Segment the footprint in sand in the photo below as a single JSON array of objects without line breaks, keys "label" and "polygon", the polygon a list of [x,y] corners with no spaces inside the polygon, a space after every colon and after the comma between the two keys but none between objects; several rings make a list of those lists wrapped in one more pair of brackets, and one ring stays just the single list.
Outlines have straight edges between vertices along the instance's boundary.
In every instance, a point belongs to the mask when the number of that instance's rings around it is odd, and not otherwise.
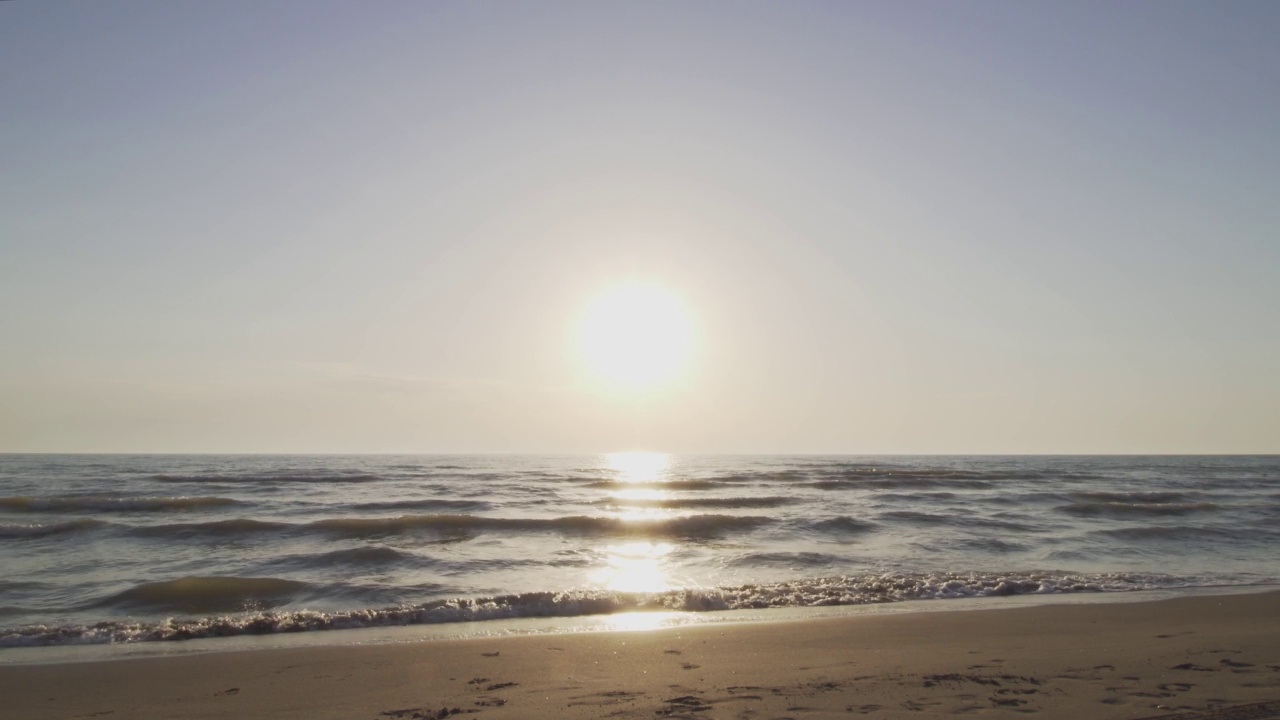
[{"label": "footprint in sand", "polygon": [[415,708],[402,710],[384,711],[379,715],[395,718],[404,718],[408,720],[442,720],[454,715],[475,713],[479,711],[472,709],[466,709],[443,707],[437,711],[425,710]]},{"label": "footprint in sand", "polygon": [[571,697],[568,706],[601,706],[614,705],[626,702],[632,702],[644,696],[644,693],[616,690],[586,695]]},{"label": "footprint in sand", "polygon": [[669,706],[654,713],[659,716],[672,716],[678,713],[695,712],[702,712],[711,709],[711,705],[708,704],[700,698],[693,696],[681,696],[679,697],[662,700]]},{"label": "footprint in sand", "polygon": [[[1268,701],[1254,704],[1226,706],[1204,711],[1193,711],[1171,717],[1176,720],[1269,720],[1280,714],[1280,701]],[[1170,720],[1171,716],[1163,714],[1161,715],[1144,717],[1136,720]],[[1213,699],[1212,702],[1221,699]]]},{"label": "footprint in sand", "polygon": [[512,687],[518,686],[518,683],[512,682],[501,682],[486,686],[485,689],[487,691],[493,691],[502,689]]}]

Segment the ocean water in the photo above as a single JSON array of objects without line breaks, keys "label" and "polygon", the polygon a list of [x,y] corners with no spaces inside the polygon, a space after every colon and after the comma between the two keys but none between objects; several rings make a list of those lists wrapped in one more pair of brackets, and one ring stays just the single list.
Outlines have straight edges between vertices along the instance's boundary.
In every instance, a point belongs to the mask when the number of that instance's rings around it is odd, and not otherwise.
[{"label": "ocean water", "polygon": [[254,456],[0,455],[0,647],[179,640],[188,638],[548,616],[567,617],[647,610],[688,611],[854,604],[1038,593],[1084,593],[1280,583],[1280,456],[1031,457],[695,456],[625,453],[599,456]]}]

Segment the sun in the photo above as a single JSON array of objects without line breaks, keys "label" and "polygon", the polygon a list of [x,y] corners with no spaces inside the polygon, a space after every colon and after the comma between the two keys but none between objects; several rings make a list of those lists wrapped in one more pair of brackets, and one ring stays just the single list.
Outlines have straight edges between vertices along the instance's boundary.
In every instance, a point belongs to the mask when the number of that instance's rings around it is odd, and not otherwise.
[{"label": "sun", "polygon": [[665,287],[656,284],[632,283],[613,288],[597,297],[590,304],[581,324],[580,339],[582,356],[588,370],[598,379],[611,386],[635,390],[649,389],[670,380],[687,366],[691,349],[692,327],[689,315],[679,297]]}]

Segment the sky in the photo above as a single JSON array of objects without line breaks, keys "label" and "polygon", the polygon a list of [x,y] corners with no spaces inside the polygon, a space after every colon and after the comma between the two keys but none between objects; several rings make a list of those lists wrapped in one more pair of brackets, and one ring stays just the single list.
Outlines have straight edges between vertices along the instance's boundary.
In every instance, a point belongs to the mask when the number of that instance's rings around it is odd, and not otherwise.
[{"label": "sky", "polygon": [[[17,2],[0,3],[0,452],[270,452],[577,453],[639,449],[691,453],[1280,453],[1280,121],[1280,4],[1269,2],[538,2]],[[583,366],[581,328],[601,297],[627,286],[657,287],[681,305],[689,342],[678,371],[642,389],[612,387]]]}]

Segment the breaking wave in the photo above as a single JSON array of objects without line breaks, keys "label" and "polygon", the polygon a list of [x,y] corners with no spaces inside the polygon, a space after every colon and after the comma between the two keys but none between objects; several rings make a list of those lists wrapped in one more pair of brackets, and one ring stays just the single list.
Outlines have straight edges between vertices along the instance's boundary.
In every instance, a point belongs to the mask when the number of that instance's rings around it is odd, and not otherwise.
[{"label": "breaking wave", "polygon": [[[641,611],[704,611],[873,604],[911,600],[1137,590],[1187,586],[1196,580],[1168,576],[1131,574],[1078,575],[1053,573],[981,574],[891,574],[822,577],[798,581],[652,593],[592,591],[537,592],[468,599],[438,600],[421,604],[331,612],[304,610],[283,612],[261,611],[193,619],[168,619],[157,623],[110,621],[87,625],[36,625],[0,630],[0,647],[171,641],[198,638],[495,620],[525,617],[571,617]],[[185,578],[174,581],[147,584],[119,594],[113,599],[187,605],[211,598],[250,596],[263,602],[275,602],[304,590],[306,583],[266,578]]]}]

